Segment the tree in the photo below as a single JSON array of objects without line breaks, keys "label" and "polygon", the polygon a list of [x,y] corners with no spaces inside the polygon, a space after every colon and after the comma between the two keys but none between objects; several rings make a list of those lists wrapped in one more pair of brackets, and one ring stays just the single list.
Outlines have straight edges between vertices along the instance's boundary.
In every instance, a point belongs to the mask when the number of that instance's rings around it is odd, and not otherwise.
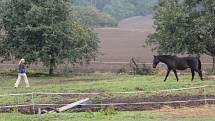
[{"label": "tree", "polygon": [[90,59],[95,57],[97,52],[98,44],[98,40],[96,34],[90,29],[80,24],[71,17],[71,5],[64,0],[9,0],[5,1],[1,1],[0,5],[3,5],[2,11],[0,11],[2,17],[2,21],[0,25],[4,25],[2,27],[6,33],[6,37],[1,40],[0,45],[0,56],[8,60],[11,57],[20,58],[22,57],[26,59],[29,64],[36,62],[41,61],[47,66],[49,67],[49,74],[53,74],[54,69],[58,64],[63,63],[67,58],[71,62],[81,61]]},{"label": "tree", "polygon": [[91,4],[92,2],[93,4],[93,0],[71,0],[71,1],[74,5],[83,6],[90,6]]},{"label": "tree", "polygon": [[131,2],[135,7],[136,8],[135,11],[135,15],[138,15],[136,16],[141,15],[146,15],[153,14],[153,10],[154,6],[158,4],[158,0],[130,0],[130,4]]},{"label": "tree", "polygon": [[172,53],[176,54],[181,53],[196,54],[198,55],[204,53],[208,55],[213,57],[213,72],[215,67],[215,39],[215,11],[215,1],[211,0],[160,0],[159,5],[155,9],[155,18],[156,32],[150,35],[146,43],[157,45],[155,49],[156,49],[161,53]]},{"label": "tree", "polygon": [[109,27],[116,26],[117,24],[116,20],[112,17],[103,13],[98,11],[96,8],[92,7],[86,7],[76,6],[71,7],[73,8],[73,12],[72,14],[73,18],[75,18],[79,21],[80,21],[81,24],[91,27],[103,27],[107,26]]},{"label": "tree", "polygon": [[75,6],[89,6],[97,8],[99,10],[103,10],[103,9],[105,6],[106,5],[110,3],[112,1],[110,0],[71,0],[72,4],[73,2]]},{"label": "tree", "polygon": [[96,6],[97,9],[102,10],[103,10],[103,9],[106,5],[111,3],[111,0],[95,0]]},{"label": "tree", "polygon": [[114,17],[118,20],[122,20],[123,19],[131,16],[134,15],[135,10],[135,6],[128,1],[130,0],[112,0],[111,3],[106,5],[103,10],[104,12]]},{"label": "tree", "polygon": [[94,7],[100,11],[101,11],[104,13],[110,14],[111,16],[116,18],[117,20],[121,20],[128,17],[133,16],[139,16],[144,15],[153,14],[153,7],[157,4],[159,0],[70,0],[75,6]]}]

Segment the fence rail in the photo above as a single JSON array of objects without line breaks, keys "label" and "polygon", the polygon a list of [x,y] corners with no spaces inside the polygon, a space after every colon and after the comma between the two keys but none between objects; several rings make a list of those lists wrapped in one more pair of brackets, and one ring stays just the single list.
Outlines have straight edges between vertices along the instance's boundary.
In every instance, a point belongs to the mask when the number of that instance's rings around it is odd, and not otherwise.
[{"label": "fence rail", "polygon": [[144,91],[136,91],[120,92],[94,92],[90,93],[74,92],[69,92],[65,93],[61,92],[57,93],[51,92],[34,92],[22,93],[6,94],[1,94],[0,97],[15,96],[23,96],[38,95],[94,95],[109,94],[133,94],[148,93],[156,93],[165,92],[180,91],[187,90],[198,89],[210,87],[215,87],[215,85],[205,85],[201,86],[189,87],[178,88],[170,89],[160,90]]},{"label": "fence rail", "polygon": [[[80,104],[80,106],[115,106],[130,105],[142,105],[157,104],[170,104],[185,103],[198,102],[202,102],[207,103],[209,101],[215,101],[215,99],[213,98],[209,98],[211,99],[207,99],[191,100],[177,101],[173,101],[157,102],[143,102],[127,103],[112,103],[96,104]],[[0,109],[7,108],[13,108],[24,107],[39,106],[59,106],[70,105],[68,104],[58,104],[54,103],[56,104],[32,104],[20,105],[0,106]]]},{"label": "fence rail", "polygon": [[[35,115],[35,107],[38,106],[64,106],[69,104],[39,104],[35,103],[35,96],[40,95],[91,95],[110,94],[132,94],[147,93],[152,92],[150,93],[167,92],[172,92],[185,90],[202,89],[213,87],[215,87],[215,85],[202,85],[204,86],[199,86],[182,88],[170,89],[162,90],[144,91],[123,92],[112,92],[96,93],[98,92],[92,93],[78,93],[74,92],[70,93],[59,93],[41,92],[22,93],[12,94],[4,94],[0,95],[0,97],[17,96],[31,96],[31,104],[21,105],[4,105],[0,106],[0,109],[11,108],[31,107],[32,107]],[[165,101],[163,102],[140,102],[122,103],[109,103],[93,104],[89,103],[83,104],[79,104],[82,106],[115,106],[132,105],[141,105],[160,104],[170,104],[187,103],[198,102],[202,102],[207,105],[208,101],[215,101],[215,99],[213,98],[207,98],[206,93],[203,98],[202,96],[202,99],[186,100]]]},{"label": "fence rail", "polygon": [[[107,62],[97,61],[93,61],[89,63],[96,64],[127,64],[131,63],[129,62],[123,61],[125,62],[121,61],[123,62],[118,61],[118,62],[113,61]],[[142,64],[151,65],[154,63],[136,63],[138,64]],[[202,63],[202,65],[211,65],[214,63]]]}]

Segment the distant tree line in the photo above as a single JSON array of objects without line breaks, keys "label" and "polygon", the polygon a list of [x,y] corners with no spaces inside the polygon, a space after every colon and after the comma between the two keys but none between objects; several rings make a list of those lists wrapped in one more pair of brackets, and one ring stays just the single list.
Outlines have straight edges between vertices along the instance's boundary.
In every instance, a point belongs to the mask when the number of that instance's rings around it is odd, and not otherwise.
[{"label": "distant tree line", "polygon": [[72,2],[76,5],[83,6],[89,6],[94,7],[103,12],[110,15],[116,19],[118,21],[132,16],[136,16],[152,14],[153,13],[153,9],[156,4],[157,6],[157,4],[159,0],[69,0]]},{"label": "distant tree line", "polygon": [[72,14],[73,18],[74,18],[82,24],[89,27],[112,27],[117,26],[117,21],[111,16],[102,12],[98,11],[96,8],[88,6],[72,6],[72,12],[73,10]]}]

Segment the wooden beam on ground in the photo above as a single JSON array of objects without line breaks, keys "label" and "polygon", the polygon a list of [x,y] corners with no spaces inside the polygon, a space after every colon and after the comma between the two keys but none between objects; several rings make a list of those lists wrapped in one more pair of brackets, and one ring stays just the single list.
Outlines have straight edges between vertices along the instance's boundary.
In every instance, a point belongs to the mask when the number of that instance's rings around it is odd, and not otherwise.
[{"label": "wooden beam on ground", "polygon": [[57,109],[59,112],[62,112],[77,106],[87,101],[89,101],[89,98],[88,98],[81,100],[70,104]]},{"label": "wooden beam on ground", "polygon": [[87,98],[82,100],[69,104],[64,106],[56,109],[56,110],[49,111],[48,113],[61,112],[62,112],[75,107],[85,102],[89,101],[89,98]]}]

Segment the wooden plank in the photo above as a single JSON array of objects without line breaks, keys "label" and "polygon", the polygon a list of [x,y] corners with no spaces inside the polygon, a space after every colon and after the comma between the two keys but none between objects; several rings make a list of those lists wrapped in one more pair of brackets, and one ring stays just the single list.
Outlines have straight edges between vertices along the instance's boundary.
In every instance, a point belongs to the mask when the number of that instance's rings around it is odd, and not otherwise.
[{"label": "wooden plank", "polygon": [[87,98],[82,100],[81,100],[67,105],[56,109],[56,110],[49,111],[48,113],[52,113],[57,111],[58,112],[62,112],[77,106],[87,101],[89,101],[89,98]]}]

